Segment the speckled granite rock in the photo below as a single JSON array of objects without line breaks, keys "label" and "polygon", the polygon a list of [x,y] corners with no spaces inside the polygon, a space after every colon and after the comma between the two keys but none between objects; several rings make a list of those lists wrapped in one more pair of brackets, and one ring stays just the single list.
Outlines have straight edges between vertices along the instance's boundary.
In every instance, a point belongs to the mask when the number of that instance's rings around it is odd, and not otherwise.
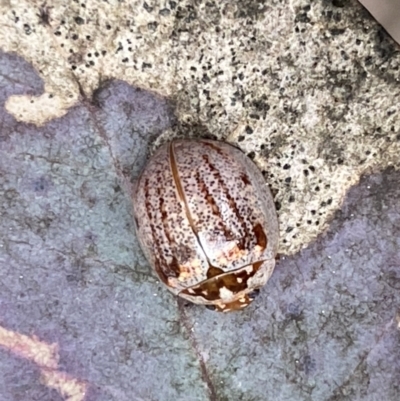
[{"label": "speckled granite rock", "polygon": [[276,195],[281,229],[281,253],[290,254],[312,242],[327,226],[347,190],[357,182],[362,173],[399,165],[400,140],[398,115],[400,53],[397,46],[356,1],[340,1],[278,0],[267,2],[254,0],[226,2],[196,1],[64,2],[38,3],[16,0],[2,3],[0,7],[0,45],[4,50],[16,52],[33,64],[44,81],[44,93],[39,96],[11,96],[5,106],[18,120],[40,124],[65,113],[82,95],[89,98],[105,79],[116,78],[168,97],[176,107],[177,127],[164,133],[157,143],[178,135],[211,135],[234,143],[255,160]]},{"label": "speckled granite rock", "polygon": [[399,315],[400,173],[392,170],[365,179],[350,191],[342,209],[336,216],[327,234],[296,255],[282,258],[271,279],[251,306],[239,313],[220,314],[195,305],[185,305],[169,294],[152,275],[139,250],[133,233],[128,173],[137,171],[145,157],[135,153],[135,144],[142,145],[172,125],[169,104],[163,99],[119,81],[109,83],[96,93],[93,103],[83,99],[64,116],[39,127],[19,122],[5,110],[4,103],[14,94],[38,95],[43,90],[42,82],[22,57],[0,53],[0,238],[0,399],[19,401],[23,399],[46,401],[224,401],[228,400],[257,401],[273,400],[286,401],[398,401],[400,365]]}]

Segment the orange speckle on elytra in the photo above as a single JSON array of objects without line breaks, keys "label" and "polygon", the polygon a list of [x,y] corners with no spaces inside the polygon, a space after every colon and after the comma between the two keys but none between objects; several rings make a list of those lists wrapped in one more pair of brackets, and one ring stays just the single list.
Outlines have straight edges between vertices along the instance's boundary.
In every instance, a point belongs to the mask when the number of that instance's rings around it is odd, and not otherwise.
[{"label": "orange speckle on elytra", "polygon": [[241,258],[245,256],[248,252],[244,250],[240,250],[236,245],[228,254],[230,259],[235,260],[241,259]]},{"label": "orange speckle on elytra", "polygon": [[180,273],[179,274],[178,279],[181,283],[182,282],[192,277],[197,274],[201,274],[202,272],[201,265],[201,261],[198,259],[194,259],[184,264],[179,266]]},{"label": "orange speckle on elytra", "polygon": [[260,247],[262,246],[256,245],[254,248],[255,253],[260,253],[262,252],[264,248]]},{"label": "orange speckle on elytra", "polygon": [[40,378],[43,384],[58,391],[68,401],[83,401],[87,390],[87,385],[84,381],[74,378],[67,374],[57,370],[59,361],[58,346],[56,343],[50,344],[40,340],[35,336],[27,336],[4,328],[0,325],[0,346],[20,357],[28,360],[39,366],[41,375]]},{"label": "orange speckle on elytra", "polygon": [[223,266],[228,264],[228,263],[232,261],[236,261],[246,256],[247,252],[246,250],[241,250],[236,244],[236,242],[231,242],[224,248],[219,251],[216,255],[219,264]]},{"label": "orange speckle on elytra", "polygon": [[194,268],[197,268],[201,266],[201,261],[199,259],[195,259],[191,261],[190,266]]},{"label": "orange speckle on elytra", "polygon": [[178,280],[181,282],[185,281],[185,280],[191,276],[191,273],[190,272],[182,271],[179,275]]},{"label": "orange speckle on elytra", "polygon": [[224,266],[228,263],[228,259],[227,259],[223,256],[221,256],[217,258],[218,264],[220,266]]}]

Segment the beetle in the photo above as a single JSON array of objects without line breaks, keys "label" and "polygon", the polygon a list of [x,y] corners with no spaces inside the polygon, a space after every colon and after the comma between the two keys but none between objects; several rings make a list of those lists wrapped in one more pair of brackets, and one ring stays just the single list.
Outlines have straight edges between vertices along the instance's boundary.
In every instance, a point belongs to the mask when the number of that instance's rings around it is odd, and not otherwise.
[{"label": "beetle", "polygon": [[203,139],[181,139],[172,141],[160,147],[150,159],[136,182],[133,193],[134,219],[140,244],[147,259],[162,282],[171,292],[196,304],[202,304],[220,311],[241,310],[253,300],[252,293],[260,288],[267,282],[273,271],[278,248],[279,234],[278,220],[272,195],[260,171],[253,162],[238,149],[226,143]]}]

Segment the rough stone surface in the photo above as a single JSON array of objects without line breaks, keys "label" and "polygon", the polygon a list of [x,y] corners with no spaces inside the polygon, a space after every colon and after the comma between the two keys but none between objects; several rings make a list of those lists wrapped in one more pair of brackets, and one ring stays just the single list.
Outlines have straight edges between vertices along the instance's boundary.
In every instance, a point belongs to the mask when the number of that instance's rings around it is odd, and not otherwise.
[{"label": "rough stone surface", "polygon": [[[398,401],[400,366],[400,173],[390,166],[399,167],[399,48],[355,1],[213,1],[43,2],[9,0],[0,4],[0,64],[0,400],[78,401],[225,400]],[[281,226],[281,254],[290,254],[309,245],[296,255],[282,257],[270,281],[250,307],[240,313],[224,315],[178,301],[158,284],[141,253],[132,226],[131,183],[144,164],[148,151],[173,136],[211,136],[238,144],[260,167],[275,194]],[[342,205],[344,195],[363,173],[381,170],[351,189]],[[329,230],[319,238],[333,217]]]},{"label": "rough stone surface", "polygon": [[162,135],[157,144],[174,136],[209,135],[232,142],[253,158],[263,172],[274,193],[279,212],[281,235],[280,253],[292,254],[316,239],[327,227],[348,189],[357,182],[363,173],[382,170],[388,166],[399,166],[400,134],[398,118],[400,87],[400,48],[356,1],[273,0],[269,2],[254,0],[222,2],[190,0],[172,1],[66,1],[39,2],[11,0],[0,3],[0,46],[6,51],[15,52],[31,63],[44,81],[44,93],[14,95],[7,98],[6,107],[19,121],[41,125],[64,114],[83,97],[91,98],[107,79],[115,78],[166,97],[175,105],[177,126]]},{"label": "rough stone surface", "polygon": [[[138,248],[132,229],[130,181],[143,164],[147,141],[173,123],[169,104],[162,99],[121,82],[108,83],[91,101],[84,99],[63,117],[55,119],[40,128],[18,121],[5,111],[4,104],[11,95],[20,94],[35,96],[43,90],[42,81],[21,57],[0,53],[0,117],[2,124],[0,145],[0,398],[10,400],[123,401],[127,400],[244,401],[285,400],[314,401],[398,401],[400,366],[400,260],[398,250],[400,246],[400,173],[392,169],[365,179],[352,189],[326,234],[297,255],[282,258],[269,282],[251,307],[239,313],[221,314],[193,305],[185,305],[167,292],[152,275]],[[48,375],[59,373],[58,381],[51,381]]]}]

